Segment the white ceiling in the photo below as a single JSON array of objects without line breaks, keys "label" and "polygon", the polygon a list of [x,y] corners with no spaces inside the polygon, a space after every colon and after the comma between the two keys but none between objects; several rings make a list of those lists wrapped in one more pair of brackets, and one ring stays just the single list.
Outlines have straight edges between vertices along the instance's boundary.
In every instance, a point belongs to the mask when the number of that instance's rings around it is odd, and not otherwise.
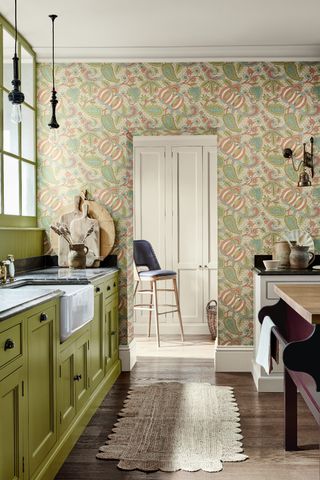
[{"label": "white ceiling", "polygon": [[[48,15],[54,13],[58,15],[56,22],[56,56],[58,61],[141,61],[244,60],[320,60],[320,0],[105,0],[18,0],[18,28],[37,52],[39,61],[48,61],[50,57],[51,27]],[[12,23],[14,12],[14,0],[0,0],[0,13]]]}]

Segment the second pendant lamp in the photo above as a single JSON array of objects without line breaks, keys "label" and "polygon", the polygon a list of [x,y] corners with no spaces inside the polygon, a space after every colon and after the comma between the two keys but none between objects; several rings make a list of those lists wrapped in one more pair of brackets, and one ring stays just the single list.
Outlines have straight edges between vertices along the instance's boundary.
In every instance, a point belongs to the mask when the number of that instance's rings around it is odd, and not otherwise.
[{"label": "second pendant lamp", "polygon": [[52,93],[50,102],[52,107],[52,114],[50,122],[48,125],[51,129],[58,129],[59,125],[56,118],[56,107],[58,103],[57,97],[57,93],[55,89],[55,60],[54,53],[55,46],[54,42],[55,38],[54,31],[54,22],[58,15],[52,14],[48,16],[51,18],[52,24]]}]

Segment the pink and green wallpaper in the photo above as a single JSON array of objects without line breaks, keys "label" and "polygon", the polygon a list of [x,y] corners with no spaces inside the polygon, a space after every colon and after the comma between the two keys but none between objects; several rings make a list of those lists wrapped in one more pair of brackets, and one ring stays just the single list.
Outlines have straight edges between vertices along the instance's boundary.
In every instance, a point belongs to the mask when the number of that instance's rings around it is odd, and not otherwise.
[{"label": "pink and green wallpaper", "polygon": [[296,185],[297,178],[289,162],[282,157],[282,149],[287,146],[296,147],[296,155],[301,155],[301,144],[314,135],[316,157],[320,146],[320,64],[316,63],[276,63],[103,64],[65,64],[56,67],[56,82],[59,100],[58,117],[60,128],[56,140],[48,130],[51,73],[49,65],[38,65],[38,109],[39,213],[41,225],[47,228],[54,221],[61,206],[72,203],[72,197],[86,187],[95,199],[105,205],[115,220],[117,236],[114,252],[118,254],[121,271],[121,343],[126,344],[133,337],[132,310],[132,149],[131,136],[142,134],[159,135],[200,134],[216,132],[218,137],[219,286],[219,344],[224,345],[252,345],[253,311],[252,263],[254,254],[270,252],[277,232],[296,229],[307,229],[316,240],[320,235],[320,172],[317,168],[312,188],[298,189]]}]

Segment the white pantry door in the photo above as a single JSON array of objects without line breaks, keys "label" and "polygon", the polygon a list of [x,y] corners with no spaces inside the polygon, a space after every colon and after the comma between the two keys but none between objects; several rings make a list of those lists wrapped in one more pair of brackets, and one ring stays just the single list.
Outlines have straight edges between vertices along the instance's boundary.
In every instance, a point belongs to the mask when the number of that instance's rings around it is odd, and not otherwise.
[{"label": "white pantry door", "polygon": [[183,322],[197,323],[202,320],[203,314],[203,273],[201,268],[202,264],[203,234],[203,203],[202,199],[203,169],[202,148],[195,146],[179,147],[172,147],[173,185],[173,239],[172,243],[173,257],[173,267],[177,272],[182,316]]},{"label": "white pantry door", "polygon": [[[150,240],[162,268],[171,269],[177,271],[182,315],[186,333],[208,333],[205,307],[209,300],[217,297],[217,185],[216,136],[169,136],[167,137],[135,137],[134,142],[134,238]],[[162,333],[178,333],[178,321],[169,314],[160,317]],[[135,333],[146,333],[147,313],[136,311]],[[170,293],[166,298],[161,298],[162,303],[174,303]],[[144,302],[148,300],[144,294]]]}]

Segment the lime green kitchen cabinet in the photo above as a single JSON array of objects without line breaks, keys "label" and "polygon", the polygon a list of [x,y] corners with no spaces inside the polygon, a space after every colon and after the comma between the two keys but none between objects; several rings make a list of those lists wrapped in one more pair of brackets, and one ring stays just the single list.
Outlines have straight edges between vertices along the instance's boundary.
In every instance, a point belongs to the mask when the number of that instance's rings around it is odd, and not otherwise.
[{"label": "lime green kitchen cabinet", "polygon": [[24,371],[22,366],[8,376],[4,378],[0,381],[0,413],[1,417],[0,424],[0,476],[1,480],[15,480],[27,478],[24,474],[23,437],[25,424],[24,409]]},{"label": "lime green kitchen cabinet", "polygon": [[118,296],[119,295],[115,294],[110,297],[106,299],[105,306],[105,313],[104,317],[105,321],[104,340],[105,364],[106,374],[109,369],[119,357],[119,331],[118,308]]},{"label": "lime green kitchen cabinet", "polygon": [[57,304],[44,304],[26,319],[27,333],[27,375],[28,423],[28,455],[29,473],[31,477],[41,463],[46,457],[56,442],[57,438],[56,403],[56,382],[57,330],[57,319],[58,315]]},{"label": "lime green kitchen cabinet", "polygon": [[90,343],[90,376],[91,388],[95,389],[97,385],[101,382],[104,376],[104,347],[103,328],[104,312],[105,282],[95,285],[94,302],[94,317],[90,325],[91,334]]},{"label": "lime green kitchen cabinet", "polygon": [[69,453],[96,409],[120,373],[121,367],[119,356],[118,285],[118,273],[95,282],[94,319],[69,337],[64,343],[60,344],[59,297],[44,303],[15,316],[0,322],[0,480],[53,480],[58,470]]},{"label": "lime green kitchen cabinet", "polygon": [[84,331],[82,329],[80,334],[76,334],[76,340],[73,341],[72,336],[69,340],[67,348],[62,348],[59,355],[58,378],[58,408],[59,434],[61,435],[68,427],[72,422],[76,415],[85,404],[88,399],[90,393],[89,362],[89,353],[90,331],[88,327]]}]

